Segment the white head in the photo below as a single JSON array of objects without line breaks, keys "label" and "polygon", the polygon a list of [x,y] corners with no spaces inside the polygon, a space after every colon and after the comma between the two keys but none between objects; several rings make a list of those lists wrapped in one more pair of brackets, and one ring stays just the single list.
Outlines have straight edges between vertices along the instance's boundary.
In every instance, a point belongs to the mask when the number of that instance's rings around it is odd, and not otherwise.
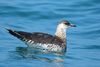
[{"label": "white head", "polygon": [[62,21],[58,24],[58,26],[59,28],[64,30],[65,29],[69,28],[70,27],[76,27],[76,25],[71,24],[68,22],[70,21],[64,20]]},{"label": "white head", "polygon": [[68,29],[70,27],[76,27],[76,25],[71,24],[66,20],[61,21],[58,25],[57,28],[55,35],[63,39],[67,38],[66,37],[66,29]]}]

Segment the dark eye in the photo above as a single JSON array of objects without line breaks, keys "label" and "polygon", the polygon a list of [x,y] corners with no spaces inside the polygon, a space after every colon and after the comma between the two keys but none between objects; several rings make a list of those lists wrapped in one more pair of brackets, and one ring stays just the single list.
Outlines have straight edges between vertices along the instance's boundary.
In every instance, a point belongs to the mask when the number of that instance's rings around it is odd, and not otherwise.
[{"label": "dark eye", "polygon": [[59,23],[62,23],[66,25],[70,25],[69,21],[65,20],[63,20]]},{"label": "dark eye", "polygon": [[70,25],[70,23],[68,22],[63,23],[66,25]]}]

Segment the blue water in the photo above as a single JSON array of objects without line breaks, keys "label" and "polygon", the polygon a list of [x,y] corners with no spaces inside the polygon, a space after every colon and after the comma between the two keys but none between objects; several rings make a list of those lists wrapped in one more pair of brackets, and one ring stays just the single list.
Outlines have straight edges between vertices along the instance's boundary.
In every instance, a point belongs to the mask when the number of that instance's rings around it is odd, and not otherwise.
[{"label": "blue water", "polygon": [[65,19],[69,20],[72,23],[77,25],[77,27],[75,28],[70,28],[67,32],[67,51],[65,55],[63,56],[54,55],[50,54],[46,54],[36,53],[32,54],[32,52],[27,50],[26,47],[26,45],[22,42],[8,33],[4,28],[0,27],[0,67],[100,67],[100,0],[64,0],[60,1],[56,0],[1,0],[0,3],[0,26],[1,26],[17,30],[25,31],[30,32],[36,32],[36,31],[49,33],[53,35],[56,29],[56,26],[60,20]]}]

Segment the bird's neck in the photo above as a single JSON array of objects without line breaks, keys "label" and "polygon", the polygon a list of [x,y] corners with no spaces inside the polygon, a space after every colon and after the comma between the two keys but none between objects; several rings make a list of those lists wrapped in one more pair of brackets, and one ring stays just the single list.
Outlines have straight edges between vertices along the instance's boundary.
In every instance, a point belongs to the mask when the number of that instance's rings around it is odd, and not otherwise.
[{"label": "bird's neck", "polygon": [[62,27],[57,27],[57,29],[55,35],[56,36],[58,37],[64,41],[66,41],[66,29],[60,28]]}]

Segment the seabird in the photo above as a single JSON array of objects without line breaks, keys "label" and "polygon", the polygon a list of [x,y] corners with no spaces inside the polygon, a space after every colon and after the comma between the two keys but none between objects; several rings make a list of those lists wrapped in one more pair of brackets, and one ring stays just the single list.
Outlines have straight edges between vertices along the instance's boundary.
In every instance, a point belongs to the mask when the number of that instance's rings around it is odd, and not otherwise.
[{"label": "seabird", "polygon": [[70,24],[69,21],[65,20],[64,20],[60,21],[60,22],[57,27],[55,34],[56,35],[51,35],[47,33],[37,32],[29,33],[31,32],[17,31],[9,29],[7,29],[9,33],[16,37],[22,41],[27,44],[28,47],[30,47],[43,50],[53,52],[66,52],[66,30],[70,27],[76,27],[76,25]]}]

